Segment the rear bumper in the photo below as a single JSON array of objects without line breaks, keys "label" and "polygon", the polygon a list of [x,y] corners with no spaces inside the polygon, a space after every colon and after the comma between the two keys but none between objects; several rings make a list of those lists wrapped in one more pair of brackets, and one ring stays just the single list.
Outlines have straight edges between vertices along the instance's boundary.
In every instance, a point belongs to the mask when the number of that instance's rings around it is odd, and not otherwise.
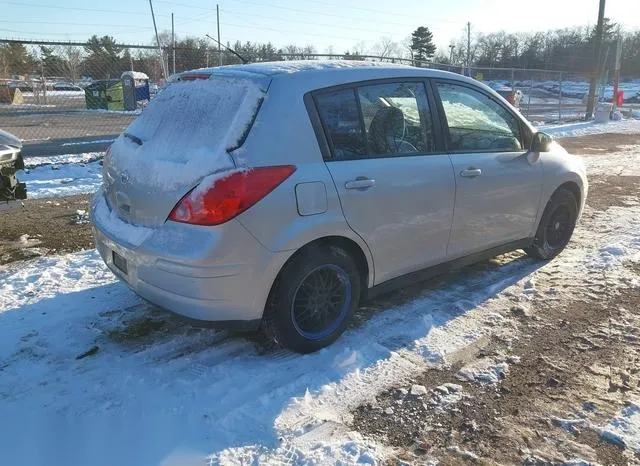
[{"label": "rear bumper", "polygon": [[[143,298],[160,307],[194,320],[220,323],[229,326],[249,328],[259,324],[270,288],[286,258],[286,254],[267,251],[238,222],[232,221],[217,227],[199,227],[168,222],[155,230],[138,246],[132,247],[109,231],[108,227],[97,222],[92,210],[92,217],[97,248],[106,265],[135,292]],[[114,253],[126,260],[126,270],[117,267],[114,261]]]}]

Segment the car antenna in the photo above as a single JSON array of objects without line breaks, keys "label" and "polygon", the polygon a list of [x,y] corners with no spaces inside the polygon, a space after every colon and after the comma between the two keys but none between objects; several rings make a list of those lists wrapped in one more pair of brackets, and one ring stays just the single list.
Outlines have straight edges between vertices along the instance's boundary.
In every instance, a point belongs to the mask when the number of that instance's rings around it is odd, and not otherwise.
[{"label": "car antenna", "polygon": [[229,51],[239,58],[243,63],[243,64],[247,64],[249,60],[247,60],[234,50],[227,46],[221,43],[217,40],[211,36],[207,34],[204,35],[223,47],[227,50]]}]

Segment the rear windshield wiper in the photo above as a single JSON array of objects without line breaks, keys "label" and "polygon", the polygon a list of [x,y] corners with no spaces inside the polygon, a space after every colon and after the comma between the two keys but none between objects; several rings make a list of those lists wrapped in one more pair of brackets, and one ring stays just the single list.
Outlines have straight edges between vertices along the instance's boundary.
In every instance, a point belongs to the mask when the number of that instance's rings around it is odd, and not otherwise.
[{"label": "rear windshield wiper", "polygon": [[129,133],[124,133],[124,136],[130,139],[130,140],[138,145],[142,145],[143,143],[143,141],[139,138],[136,136]]}]

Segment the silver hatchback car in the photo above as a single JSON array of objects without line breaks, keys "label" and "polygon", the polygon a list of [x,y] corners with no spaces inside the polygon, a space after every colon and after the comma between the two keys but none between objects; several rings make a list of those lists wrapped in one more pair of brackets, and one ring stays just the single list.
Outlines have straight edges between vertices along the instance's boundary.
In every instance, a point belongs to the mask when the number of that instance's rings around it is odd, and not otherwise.
[{"label": "silver hatchback car", "polygon": [[263,328],[272,339],[298,352],[316,351],[340,337],[362,298],[520,247],[537,259],[552,259],[567,245],[585,202],[587,181],[583,163],[529,124],[510,104],[487,86],[460,75],[433,70],[374,63],[307,61],[231,66],[185,72],[157,96],[143,113],[120,135],[105,155],[103,189],[95,196],[91,211],[97,247],[108,267],[142,297],[159,306],[187,317],[250,329]]}]

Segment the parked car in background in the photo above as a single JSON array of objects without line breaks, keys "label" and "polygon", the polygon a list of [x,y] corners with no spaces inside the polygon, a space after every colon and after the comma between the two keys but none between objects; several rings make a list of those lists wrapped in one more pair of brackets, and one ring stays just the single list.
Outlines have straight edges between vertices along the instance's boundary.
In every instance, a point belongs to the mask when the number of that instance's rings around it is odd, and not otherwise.
[{"label": "parked car in background", "polygon": [[16,171],[24,168],[24,163],[20,152],[22,148],[22,142],[16,137],[6,131],[0,130],[0,202],[5,202],[17,200],[26,199],[27,193],[25,184],[18,181],[16,177]]},{"label": "parked car in background", "polygon": [[362,299],[450,269],[519,248],[539,259],[549,260],[561,252],[569,241],[588,194],[584,164],[527,122],[506,100],[485,85],[456,74],[427,69],[371,63],[304,61],[231,66],[187,72],[156,96],[144,112],[115,141],[104,158],[104,185],[92,203],[91,213],[98,250],[108,267],[143,298],[186,317],[253,329],[261,327],[267,336],[297,352],[311,352],[330,344],[344,332]]},{"label": "parked car in background", "polygon": [[22,92],[33,92],[33,85],[29,82],[25,81],[21,81],[13,80],[8,82],[8,87],[14,89],[18,89]]},{"label": "parked car in background", "polygon": [[497,93],[515,107],[519,109],[523,96],[522,91],[513,89],[513,88],[505,86],[499,86],[494,88]]},{"label": "parked car in background", "polygon": [[82,92],[84,91],[82,87],[74,85],[70,83],[55,83],[52,85],[52,89],[56,91],[73,91]]}]

